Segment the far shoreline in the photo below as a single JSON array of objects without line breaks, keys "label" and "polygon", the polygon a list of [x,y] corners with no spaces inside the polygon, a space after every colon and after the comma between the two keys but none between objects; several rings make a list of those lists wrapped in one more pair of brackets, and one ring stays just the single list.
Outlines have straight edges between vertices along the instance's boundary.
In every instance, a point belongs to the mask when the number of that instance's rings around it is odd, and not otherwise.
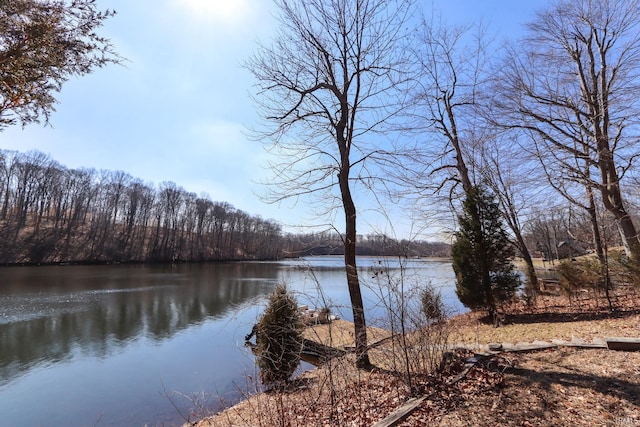
[{"label": "far shoreline", "polygon": [[[257,259],[256,258],[238,259],[232,259],[188,260],[159,260],[155,261],[129,260],[124,261],[110,260],[75,260],[61,261],[39,262],[28,262],[0,263],[0,267],[37,267],[58,266],[62,267],[71,266],[98,266],[121,265],[148,265],[152,266],[165,265],[200,264],[216,264],[233,263],[256,262],[279,262],[289,260],[295,260],[310,257],[316,258],[329,257],[343,257],[345,254],[323,254],[321,255],[307,255]],[[362,259],[367,258],[379,260],[389,259],[420,260],[440,262],[451,262],[451,257],[418,256],[414,257],[408,257],[392,255],[357,255],[357,259]]]}]

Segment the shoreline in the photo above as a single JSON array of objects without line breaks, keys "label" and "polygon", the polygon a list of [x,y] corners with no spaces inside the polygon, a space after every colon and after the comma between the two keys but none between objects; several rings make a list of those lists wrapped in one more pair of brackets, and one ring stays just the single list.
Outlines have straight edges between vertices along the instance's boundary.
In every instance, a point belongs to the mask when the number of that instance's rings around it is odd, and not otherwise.
[{"label": "shoreline", "polygon": [[[640,337],[640,313],[636,311],[612,318],[585,320],[578,319],[573,322],[541,322],[528,324],[512,323],[498,328],[482,323],[482,314],[470,312],[454,316],[447,321],[451,332],[450,341],[458,345],[465,344],[471,348],[481,349],[480,343],[484,346],[490,343],[504,342],[527,343],[548,339],[583,342],[591,342],[595,339],[608,336],[633,337]],[[251,396],[216,414],[201,417],[197,422],[192,424],[187,423],[183,426],[194,425],[200,427],[253,425],[250,423],[242,423],[243,419],[247,420],[252,416],[256,416],[255,412],[261,408],[273,411],[265,402],[269,400],[269,393],[262,392]],[[349,366],[350,355],[341,359],[330,362],[346,372],[345,376],[356,379],[356,383],[373,375],[358,371]],[[327,374],[325,366],[321,365],[301,374],[294,382],[313,382]],[[293,390],[287,398],[304,402],[301,391]],[[545,351],[554,351],[567,352],[558,348]]]},{"label": "shoreline", "polygon": [[[21,267],[72,266],[92,266],[115,265],[166,265],[189,264],[217,264],[232,263],[255,262],[275,262],[305,258],[305,256],[299,256],[297,257],[263,258],[257,259],[258,258],[236,259],[232,258],[226,259],[194,260],[124,260],[120,261],[116,260],[75,260],[61,261],[39,262],[22,262],[0,263],[0,267],[6,267],[17,268]],[[441,257],[422,256],[413,258],[405,257],[399,257],[406,260],[419,259],[417,260],[444,262],[451,261],[451,257]],[[398,256],[368,255],[358,255],[358,259],[395,259],[399,258]],[[308,257],[316,258],[327,257],[339,257],[344,255],[338,254],[336,255],[309,255]],[[368,268],[365,266],[358,266],[358,268]]]}]

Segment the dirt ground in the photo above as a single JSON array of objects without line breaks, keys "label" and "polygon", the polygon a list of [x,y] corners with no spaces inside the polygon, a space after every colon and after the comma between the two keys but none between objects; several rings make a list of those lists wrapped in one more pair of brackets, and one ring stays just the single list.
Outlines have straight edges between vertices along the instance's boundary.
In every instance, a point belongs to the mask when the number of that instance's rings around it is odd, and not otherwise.
[{"label": "dirt ground", "polygon": [[[559,348],[519,353],[504,353],[482,358],[468,371],[462,370],[472,353],[460,349],[438,375],[408,378],[386,367],[369,372],[353,369],[353,355],[337,359],[298,378],[285,392],[257,394],[221,413],[192,424],[200,426],[370,426],[386,417],[415,394],[430,396],[399,426],[635,426],[640,425],[640,352],[619,352],[602,349]],[[591,341],[608,337],[640,337],[640,312],[629,310],[612,315],[596,312],[586,313],[574,312],[553,301],[543,310],[506,316],[504,325],[496,329],[483,322],[482,315],[471,313],[455,317],[447,323],[449,343],[482,344],[493,342],[507,342],[512,343],[554,339]]]},{"label": "dirt ground", "polygon": [[568,341],[575,340],[582,340],[590,342],[596,339],[604,339],[608,337],[625,337],[636,338],[640,337],[640,312],[627,311],[611,315],[607,313],[551,313],[520,314],[507,316],[503,326],[495,328],[489,323],[484,321],[482,313],[469,313],[452,318],[449,322],[450,331],[449,340],[453,343],[474,345],[472,344],[532,342],[536,340],[548,340],[555,339]]},{"label": "dirt ground", "polygon": [[[442,426],[640,426],[640,353],[626,353],[597,349],[559,348],[537,352],[504,355],[495,357],[484,368],[490,372],[502,374],[492,383],[488,381],[484,386],[479,378],[471,378],[458,384],[454,390],[449,390],[425,402],[401,426],[435,425]],[[478,368],[479,376],[488,376],[485,372]]]}]

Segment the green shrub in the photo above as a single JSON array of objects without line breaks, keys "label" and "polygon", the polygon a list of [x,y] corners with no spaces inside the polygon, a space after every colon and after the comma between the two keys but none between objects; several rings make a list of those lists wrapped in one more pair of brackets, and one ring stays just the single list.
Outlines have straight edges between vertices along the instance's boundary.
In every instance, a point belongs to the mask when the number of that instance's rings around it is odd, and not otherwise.
[{"label": "green shrub", "polygon": [[302,347],[302,334],[303,326],[295,298],[290,295],[285,285],[279,285],[272,293],[269,298],[269,304],[257,324],[256,345],[257,362],[260,372],[262,383],[270,387],[279,388],[287,382],[299,364]]},{"label": "green shrub", "polygon": [[609,261],[610,272],[615,283],[622,285],[631,285],[636,287],[640,286],[640,263],[631,259],[622,251],[611,251]]},{"label": "green shrub", "polygon": [[578,260],[570,260],[561,262],[558,266],[558,272],[560,276],[560,286],[565,293],[570,294],[579,289],[602,289],[604,281],[601,267],[597,259],[593,258],[582,258]]},{"label": "green shrub", "polygon": [[428,321],[433,321],[437,322],[445,319],[445,309],[441,293],[431,285],[429,285],[424,289],[422,290],[420,295],[422,308],[423,313]]}]

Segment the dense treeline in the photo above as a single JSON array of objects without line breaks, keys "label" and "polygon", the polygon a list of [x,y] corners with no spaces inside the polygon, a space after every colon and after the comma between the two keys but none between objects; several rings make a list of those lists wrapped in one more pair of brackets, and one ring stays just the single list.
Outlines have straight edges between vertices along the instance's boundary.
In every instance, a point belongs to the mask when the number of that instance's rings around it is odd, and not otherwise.
[{"label": "dense treeline", "polygon": [[[383,234],[371,234],[366,236],[358,235],[357,255],[362,256],[439,257],[450,257],[450,244],[440,242],[431,242],[419,240],[395,239]],[[317,232],[319,233],[289,234],[285,236],[283,247],[285,255],[290,256],[337,255],[344,255],[343,236],[334,232]]]},{"label": "dense treeline", "polygon": [[[68,169],[41,152],[22,153],[0,150],[0,237],[3,243],[0,247],[0,263],[105,262],[157,262],[262,259],[316,255],[343,255],[344,247],[341,236],[334,232],[284,233],[277,222],[250,215],[225,202],[213,202],[206,196],[197,196],[171,182],[161,183],[157,188],[121,171],[98,171],[91,169]],[[534,256],[552,260],[578,255],[592,250],[593,244],[586,215],[561,203],[531,215],[523,224],[526,245]],[[357,255],[384,256],[450,256],[450,244],[415,240],[397,240],[382,234],[358,236]],[[603,220],[603,231],[609,246],[622,245],[613,221]]]},{"label": "dense treeline", "polygon": [[[314,255],[343,254],[342,238],[335,233],[284,234],[279,223],[246,213],[225,202],[212,201],[205,195],[198,196],[171,182],[163,182],[157,188],[121,171],[97,171],[93,169],[68,169],[42,153],[35,151],[24,153],[0,150],[0,237],[3,243],[0,247],[0,264],[27,263],[92,262],[189,262],[268,259]],[[447,244],[395,240],[386,236],[371,235],[361,239],[358,255],[448,256]]]},{"label": "dense treeline", "polygon": [[206,197],[189,192],[171,182],[163,182],[156,188],[123,172],[97,171],[93,169],[67,169],[41,152],[20,153],[11,151],[0,151],[0,237],[3,243],[0,249],[0,263],[103,262],[164,262],[278,258],[281,254],[281,227],[276,222],[248,214],[224,202],[215,202]]}]

